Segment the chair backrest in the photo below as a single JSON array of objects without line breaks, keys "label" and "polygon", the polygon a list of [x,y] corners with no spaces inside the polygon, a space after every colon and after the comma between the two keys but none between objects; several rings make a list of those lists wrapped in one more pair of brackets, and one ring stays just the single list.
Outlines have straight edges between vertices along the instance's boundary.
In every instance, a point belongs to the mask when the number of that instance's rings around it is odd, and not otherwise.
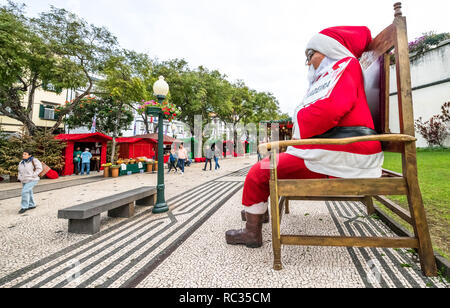
[{"label": "chair backrest", "polygon": [[388,103],[386,100],[385,94],[386,84],[385,85],[386,75],[384,69],[384,57],[380,57],[367,68],[364,72],[365,90],[369,107],[374,121],[375,129],[379,134],[389,133],[389,118],[386,118]]},{"label": "chair backrest", "polygon": [[[381,134],[390,133],[389,124],[390,62],[391,57],[390,53],[393,49],[396,62],[397,86],[400,130],[402,134],[406,134],[415,137],[413,109],[411,87],[411,83],[410,64],[406,22],[406,18],[402,16],[401,7],[401,3],[394,4],[395,16],[394,22],[381,32],[372,42],[360,60],[364,72],[368,102],[371,110],[377,132]],[[394,152],[398,152],[401,150],[392,148]]]}]

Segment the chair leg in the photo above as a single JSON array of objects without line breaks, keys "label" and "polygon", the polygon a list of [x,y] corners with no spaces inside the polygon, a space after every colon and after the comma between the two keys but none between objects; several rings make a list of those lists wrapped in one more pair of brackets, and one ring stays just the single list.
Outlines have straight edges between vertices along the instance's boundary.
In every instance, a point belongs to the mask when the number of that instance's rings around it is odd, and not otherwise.
[{"label": "chair leg", "polygon": [[276,181],[271,181],[270,186],[271,193],[270,198],[271,212],[272,236],[272,242],[274,257],[274,267],[273,265],[274,270],[279,271],[283,268],[281,260],[281,251],[280,226],[281,216],[279,202],[279,198],[277,192],[276,185]]},{"label": "chair leg", "polygon": [[416,185],[410,185],[410,194],[408,195],[408,199],[410,207],[411,216],[415,225],[413,225],[414,229],[415,235],[419,242],[419,247],[418,251],[420,259],[421,267],[423,274],[428,277],[433,277],[437,276],[437,268],[428,225],[426,217],[426,213],[424,207],[422,197],[419,188],[418,184]]},{"label": "chair leg", "polygon": [[373,202],[373,200],[372,196],[365,196],[363,202],[367,208],[368,215],[370,216],[376,213]]},{"label": "chair leg", "polygon": [[416,152],[415,143],[405,144],[405,152],[402,156],[403,173],[408,187],[408,201],[415,234],[415,235],[419,242],[419,249],[418,249],[422,271],[425,276],[430,277],[437,276],[437,267],[427,221],[418,179]]},{"label": "chair leg", "polygon": [[285,204],[285,214],[290,214],[290,210],[289,203],[290,199],[286,197]]}]

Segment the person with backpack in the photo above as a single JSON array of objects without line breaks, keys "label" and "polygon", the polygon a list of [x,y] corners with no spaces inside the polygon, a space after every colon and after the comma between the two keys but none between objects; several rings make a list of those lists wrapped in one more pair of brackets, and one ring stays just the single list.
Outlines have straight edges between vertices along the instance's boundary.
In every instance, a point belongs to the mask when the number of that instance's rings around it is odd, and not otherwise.
[{"label": "person with backpack", "polygon": [[18,214],[23,214],[29,210],[32,210],[36,208],[33,193],[33,189],[38,183],[40,179],[40,174],[43,170],[43,165],[38,159],[34,158],[31,151],[27,149],[23,153],[23,159],[20,163],[18,169],[18,180],[23,184],[22,190],[21,209]]},{"label": "person with backpack", "polygon": [[210,172],[212,169],[212,165],[213,153],[212,149],[208,148],[207,148],[205,152],[206,162],[205,161],[205,166],[203,170],[203,171],[207,171],[207,166],[209,162],[210,168]]},{"label": "person with backpack", "polygon": [[174,169],[175,169],[175,173],[178,173],[177,163],[178,159],[175,149],[172,149],[170,154],[169,161],[169,169],[168,173],[170,174],[171,170]]}]

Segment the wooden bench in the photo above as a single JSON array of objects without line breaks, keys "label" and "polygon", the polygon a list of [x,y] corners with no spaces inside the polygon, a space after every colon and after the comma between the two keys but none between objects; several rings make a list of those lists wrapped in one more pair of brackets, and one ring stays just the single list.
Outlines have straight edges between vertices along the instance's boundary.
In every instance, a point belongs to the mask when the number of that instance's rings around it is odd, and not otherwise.
[{"label": "wooden bench", "polygon": [[[418,250],[422,271],[427,276],[437,276],[437,269],[427,221],[418,179],[414,117],[411,84],[410,61],[408,45],[406,17],[402,16],[401,3],[394,4],[395,16],[394,22],[381,32],[373,41],[360,60],[364,72],[368,102],[379,135],[339,139],[313,139],[275,142],[260,145],[259,149],[262,154],[271,151],[271,172],[270,189],[273,249],[275,270],[282,270],[281,245],[320,246],[399,248],[412,248]],[[291,146],[321,144],[333,144],[342,145],[367,141],[381,141],[385,152],[402,153],[402,174],[384,170],[382,178],[372,179],[283,180],[278,178],[276,166],[278,152],[280,148]],[[366,204],[369,216],[375,212],[373,198],[385,205],[414,228],[414,237],[363,237],[288,235],[282,235],[280,227],[283,211],[289,215],[289,200],[344,200],[359,201]],[[392,134],[389,128],[390,58],[392,49],[395,55],[399,112],[400,134]],[[409,213],[383,196],[406,195],[409,206]]]},{"label": "wooden bench", "polygon": [[69,219],[69,225],[68,229],[69,233],[82,234],[94,234],[100,232],[100,219],[101,213],[108,211],[108,216],[116,218],[129,218],[133,216],[135,204],[141,206],[155,206],[157,190],[156,187],[143,187],[133,190],[96,200],[91,201],[65,209],[58,211],[58,219]]}]

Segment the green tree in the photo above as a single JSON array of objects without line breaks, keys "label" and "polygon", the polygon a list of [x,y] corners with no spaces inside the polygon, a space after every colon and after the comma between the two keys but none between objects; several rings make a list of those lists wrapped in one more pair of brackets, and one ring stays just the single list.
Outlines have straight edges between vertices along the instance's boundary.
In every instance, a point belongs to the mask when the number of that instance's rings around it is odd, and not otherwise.
[{"label": "green tree", "polygon": [[42,132],[36,132],[35,136],[24,135],[18,136],[12,136],[6,140],[5,137],[1,143],[4,143],[0,148],[0,174],[7,174],[13,176],[17,176],[19,163],[21,163],[23,151],[26,149],[33,151],[33,156],[45,163],[51,168],[55,170],[61,170],[64,166],[63,150],[66,145],[62,142],[55,139],[53,135]]},{"label": "green tree", "polygon": [[64,110],[60,112],[57,120],[52,130],[55,130],[59,127],[65,116],[69,114],[76,106],[80,104],[81,100],[91,94],[95,81],[100,74],[105,74],[104,70],[113,55],[117,53],[117,39],[105,27],[98,27],[89,23],[64,9],[59,9],[51,6],[50,12],[45,12],[40,14],[39,18],[33,19],[34,23],[38,25],[37,30],[45,41],[50,45],[52,50],[58,59],[71,64],[67,72],[69,76],[77,76],[78,78],[67,77],[65,88],[72,89],[83,89],[81,94],[76,99],[65,106]]},{"label": "green tree", "polygon": [[[121,131],[127,129],[133,121],[133,111],[128,107],[123,105],[121,111],[119,105],[111,97],[101,98],[90,98],[90,97],[82,100],[80,104],[74,108],[69,116],[65,121],[69,129],[75,129],[81,127],[86,127],[92,130],[93,119],[96,118],[96,130],[106,135],[113,135],[115,130]],[[120,123],[120,127],[116,127],[118,122]],[[120,114],[120,121],[117,121]]]},{"label": "green tree", "polygon": [[[23,6],[9,2],[8,5],[0,7],[0,111],[5,115],[23,123],[28,133],[34,135],[36,131],[36,126],[32,119],[32,115],[34,100],[34,95],[37,89],[42,88],[46,90],[51,89],[56,92],[61,92],[64,87],[76,86],[80,85],[77,73],[73,71],[72,63],[56,56],[51,47],[42,37],[37,34],[37,24],[24,16]],[[73,79],[73,83],[66,82]]]},{"label": "green tree", "polygon": [[41,13],[39,18],[27,18],[24,14],[24,6],[10,2],[0,8],[0,73],[0,112],[7,116],[22,122],[26,128],[28,134],[35,135],[37,127],[32,118],[35,91],[39,89],[61,93],[63,89],[85,89],[58,114],[55,124],[49,131],[53,132],[59,128],[65,116],[80,103],[83,98],[90,94],[94,84],[95,77],[100,73],[105,61],[114,50],[117,42],[114,36],[107,30],[89,24],[75,15],[63,9],[58,9],[52,6],[49,12]]},{"label": "green tree", "polygon": [[146,84],[146,80],[141,71],[142,67],[140,61],[136,62],[136,54],[124,50],[121,55],[111,57],[105,64],[104,73],[105,78],[97,82],[98,89],[102,93],[109,93],[110,96],[117,112],[116,118],[114,122],[113,137],[113,148],[111,156],[111,162],[113,162],[115,154],[116,138],[120,135],[121,128],[125,124],[122,120],[125,112],[137,107],[137,103],[149,97]]},{"label": "green tree", "polygon": [[253,123],[257,124],[263,121],[276,120],[288,119],[289,115],[281,113],[278,101],[272,93],[264,92],[260,92],[252,91],[253,113],[248,117],[244,119],[246,123],[244,124]]}]

